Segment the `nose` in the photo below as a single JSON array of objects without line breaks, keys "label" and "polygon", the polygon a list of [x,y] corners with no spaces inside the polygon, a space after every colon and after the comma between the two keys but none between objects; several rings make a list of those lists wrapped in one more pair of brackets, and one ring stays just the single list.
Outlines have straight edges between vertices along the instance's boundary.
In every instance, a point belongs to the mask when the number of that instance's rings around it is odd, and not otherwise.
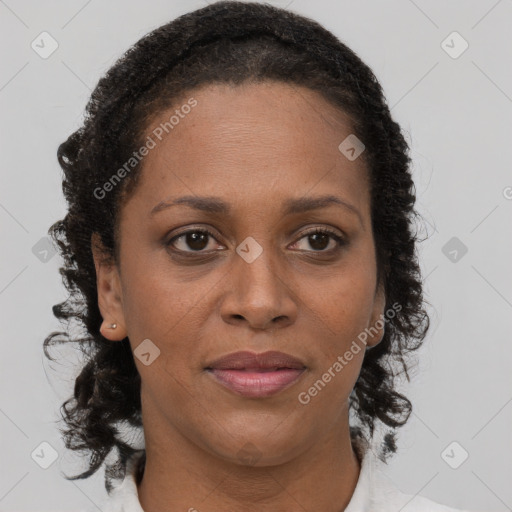
[{"label": "nose", "polygon": [[297,302],[291,285],[284,274],[280,271],[269,250],[264,250],[258,258],[250,263],[236,255],[232,270],[228,276],[226,286],[230,291],[225,297],[221,306],[221,316],[226,323],[239,326],[245,324],[254,330],[266,330],[286,327],[295,322],[297,314]]}]

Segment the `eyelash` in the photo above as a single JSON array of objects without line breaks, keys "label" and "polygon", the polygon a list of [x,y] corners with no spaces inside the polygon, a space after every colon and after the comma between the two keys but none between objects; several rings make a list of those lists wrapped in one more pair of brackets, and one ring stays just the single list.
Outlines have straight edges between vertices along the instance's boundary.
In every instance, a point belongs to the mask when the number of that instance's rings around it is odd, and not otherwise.
[{"label": "eyelash", "polygon": [[[193,255],[207,255],[211,251],[185,251],[171,247],[175,241],[191,233],[199,233],[206,234],[216,240],[215,234],[207,228],[198,228],[196,229],[191,229],[183,232],[171,238],[165,245],[171,248],[175,253],[188,255],[186,257],[193,257]],[[314,228],[302,234],[298,241],[306,237],[316,234],[323,234],[328,235],[338,243],[336,249],[315,251],[306,251],[321,254],[329,254],[338,251],[343,246],[347,244],[346,240],[334,231],[327,228]]]}]

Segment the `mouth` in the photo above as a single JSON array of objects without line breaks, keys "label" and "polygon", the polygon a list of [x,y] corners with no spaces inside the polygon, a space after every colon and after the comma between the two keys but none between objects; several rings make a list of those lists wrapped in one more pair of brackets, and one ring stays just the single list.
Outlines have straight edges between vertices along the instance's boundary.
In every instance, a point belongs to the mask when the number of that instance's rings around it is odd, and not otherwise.
[{"label": "mouth", "polygon": [[230,354],[209,364],[205,369],[217,382],[236,394],[250,398],[262,398],[274,395],[292,386],[297,381],[307,368],[303,362],[288,354],[274,351],[258,354],[245,351]]}]

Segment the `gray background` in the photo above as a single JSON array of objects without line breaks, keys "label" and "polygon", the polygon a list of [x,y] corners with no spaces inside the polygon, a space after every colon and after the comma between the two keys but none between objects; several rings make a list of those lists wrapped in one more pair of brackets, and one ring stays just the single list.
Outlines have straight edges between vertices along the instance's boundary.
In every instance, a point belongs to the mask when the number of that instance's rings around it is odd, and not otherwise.
[{"label": "gray background", "polygon": [[[395,119],[402,125],[411,146],[420,210],[425,217],[428,239],[420,247],[427,299],[431,304],[432,327],[407,390],[416,407],[409,423],[400,433],[399,452],[386,469],[387,475],[406,492],[422,495],[453,506],[489,511],[512,510],[512,366],[511,333],[512,293],[512,221],[511,125],[512,113],[512,2],[508,0],[456,1],[396,0],[390,1],[280,0],[270,2],[316,19],[356,51],[373,70],[383,86]],[[44,251],[48,226],[65,215],[60,172],[56,159],[56,148],[80,123],[84,106],[98,79],[130,45],[151,30],[181,14],[206,5],[206,1],[35,1],[0,0],[0,24],[2,65],[0,75],[2,186],[0,190],[0,217],[3,241],[0,274],[0,305],[2,312],[2,352],[0,382],[0,420],[1,442],[0,511],[65,511],[94,510],[104,495],[103,470],[87,481],[67,482],[60,473],[75,474],[85,467],[78,456],[66,451],[57,429],[58,407],[71,392],[77,354],[74,349],[55,351],[67,359],[49,364],[42,354],[42,341],[49,332],[60,328],[50,309],[66,297],[58,272],[60,258]],[[48,31],[60,46],[45,60],[30,47],[42,31]],[[455,30],[470,44],[465,52],[453,59],[441,44]],[[33,461],[30,453],[50,453],[40,443],[47,442],[57,451],[58,459],[46,471]],[[461,41],[451,37],[446,40],[452,54],[461,52]],[[470,456],[457,470],[449,466],[460,464],[465,450]]]}]

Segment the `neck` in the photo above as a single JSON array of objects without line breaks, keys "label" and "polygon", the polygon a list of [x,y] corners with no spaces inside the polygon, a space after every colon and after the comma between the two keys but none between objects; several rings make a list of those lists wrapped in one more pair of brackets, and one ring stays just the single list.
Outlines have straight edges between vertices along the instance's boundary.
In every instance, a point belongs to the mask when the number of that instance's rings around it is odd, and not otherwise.
[{"label": "neck", "polygon": [[146,462],[142,480],[138,486],[139,501],[145,512],[160,512],[170,510],[181,510],[207,512],[222,510],[237,510],[245,512],[286,512],[310,510],[322,510],[326,512],[341,512],[348,504],[356,486],[361,466],[351,444],[347,416],[344,425],[337,424],[322,439],[318,439],[304,451],[278,464],[243,465],[229,461],[199,447],[172,427],[163,430],[145,427],[146,451]]}]

